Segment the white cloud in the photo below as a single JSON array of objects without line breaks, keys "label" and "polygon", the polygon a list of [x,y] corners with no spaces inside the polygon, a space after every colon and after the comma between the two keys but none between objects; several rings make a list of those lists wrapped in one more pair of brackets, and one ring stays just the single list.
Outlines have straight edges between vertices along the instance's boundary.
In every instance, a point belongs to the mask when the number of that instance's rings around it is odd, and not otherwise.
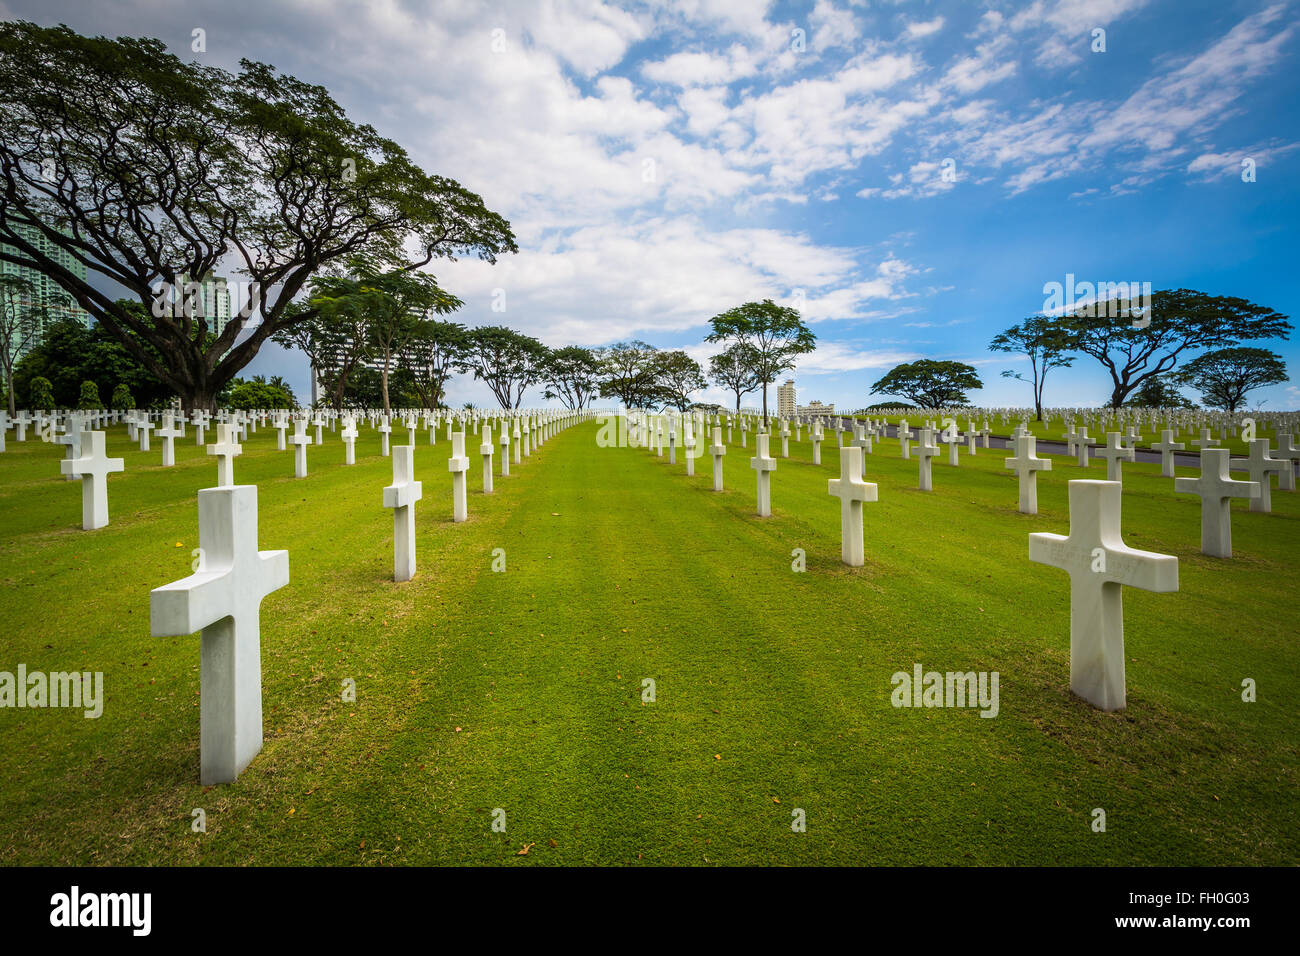
[{"label": "white cloud", "polygon": [[944,26],[946,19],[942,16],[938,16],[928,21],[914,21],[907,24],[904,31],[909,39],[922,39],[938,33]]},{"label": "white cloud", "polygon": [[812,46],[818,52],[847,47],[851,48],[860,35],[856,19],[851,10],[837,7],[831,0],[817,0],[810,17]]}]

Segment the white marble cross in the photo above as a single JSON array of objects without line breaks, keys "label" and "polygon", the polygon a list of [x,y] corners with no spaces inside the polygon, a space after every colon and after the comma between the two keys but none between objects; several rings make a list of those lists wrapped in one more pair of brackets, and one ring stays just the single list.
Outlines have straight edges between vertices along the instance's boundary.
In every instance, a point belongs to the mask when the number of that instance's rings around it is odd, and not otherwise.
[{"label": "white marble cross", "polygon": [[1161,458],[1162,477],[1175,477],[1175,463],[1174,452],[1185,450],[1185,444],[1174,441],[1174,433],[1170,428],[1161,431],[1161,440],[1152,444],[1152,449],[1160,452]]},{"label": "white marble cross", "polygon": [[769,442],[770,436],[765,432],[760,432],[756,437],[756,456],[750,459],[751,467],[756,471],[757,479],[757,515],[766,517],[771,515],[770,491],[771,473],[776,470],[776,460],[769,455]]},{"label": "white marble cross", "polygon": [[1276,459],[1270,456],[1268,439],[1256,439],[1249,442],[1249,456],[1244,462],[1232,463],[1232,467],[1243,468],[1249,472],[1251,480],[1260,483],[1260,493],[1258,497],[1252,497],[1249,508],[1251,512],[1271,513],[1271,484],[1270,475],[1290,467],[1290,461]]},{"label": "white marble cross", "polygon": [[1229,450],[1224,448],[1205,448],[1200,452],[1201,474],[1198,478],[1181,477],[1175,478],[1175,492],[1189,493],[1201,496],[1201,553],[1217,557],[1228,558],[1232,557],[1230,499],[1234,497],[1257,498],[1260,493],[1260,483],[1255,481],[1238,481],[1229,476]]},{"label": "white marble cross", "polygon": [[821,445],[824,440],[824,432],[822,424],[819,420],[810,427],[810,438],[813,448],[813,456],[812,460],[814,465],[821,465]]},{"label": "white marble cross", "polygon": [[940,434],[940,439],[948,445],[949,453],[949,459],[948,464],[951,466],[960,466],[959,458],[960,436],[954,421],[951,429],[943,429]]},{"label": "white marble cross", "polygon": [[713,460],[713,492],[723,492],[723,459],[727,450],[721,439],[721,427],[713,427],[713,440],[709,450]]},{"label": "white marble cross", "polygon": [[1107,443],[1104,449],[1098,452],[1097,456],[1107,459],[1107,481],[1122,482],[1121,461],[1135,461],[1136,450],[1133,446],[1123,447],[1123,436],[1118,432],[1108,432],[1107,437]]},{"label": "white marble cross", "polygon": [[288,441],[294,445],[295,459],[295,478],[307,478],[307,458],[306,454],[307,446],[312,444],[312,437],[305,433],[306,420],[300,419],[295,422],[295,433]]},{"label": "white marble cross", "polygon": [[1284,467],[1279,473],[1279,490],[1296,491],[1296,476],[1293,461],[1300,460],[1300,449],[1293,444],[1293,435],[1278,433],[1276,437],[1277,447],[1270,453],[1272,457],[1284,462]]},{"label": "white marble cross", "polygon": [[79,435],[78,456],[59,462],[63,475],[82,479],[82,526],[84,530],[92,530],[104,527],[109,523],[106,478],[109,473],[124,472],[124,460],[120,458],[107,458],[104,431],[82,431]]},{"label": "white marble cross", "polygon": [[915,453],[919,461],[919,489],[923,491],[932,491],[932,459],[939,454],[939,448],[934,443],[933,431],[929,428],[921,428],[919,440]]},{"label": "white marble cross", "polygon": [[1202,428],[1200,438],[1191,442],[1201,450],[1219,445],[1219,441],[1211,437],[1211,432],[1209,428]]},{"label": "white marble cross", "polygon": [[171,467],[175,465],[174,448],[174,442],[176,438],[181,437],[182,433],[175,427],[172,413],[165,413],[162,419],[162,426],[156,432],[157,437],[162,438],[162,467]]},{"label": "white marble cross", "polygon": [[[67,419],[64,434],[52,438],[52,443],[65,445],[65,460],[72,460],[81,457],[80,443],[83,431],[80,416],[72,412]],[[72,474],[64,471],[65,481],[71,481],[75,480]]]},{"label": "white marble cross", "polygon": [[288,551],[259,551],[257,547],[258,514],[256,485],[203,489],[198,492],[200,551],[198,570],[188,577],[153,590],[150,595],[151,631],[154,637],[188,635],[201,630],[200,699],[200,779],[203,786],[234,781],[261,749],[263,740],[260,657],[260,605],[265,596],[289,583]]},{"label": "white marble cross", "polygon": [[855,568],[864,565],[863,503],[877,501],[877,484],[863,481],[864,451],[856,445],[840,449],[841,469],[841,478],[828,480],[828,493],[841,499],[842,562]]},{"label": "white marble cross", "polygon": [[217,487],[226,487],[235,485],[233,475],[233,459],[242,453],[242,445],[236,443],[234,428],[231,424],[217,424],[217,443],[206,446],[206,455],[217,456],[218,468],[218,476]]},{"label": "white marble cross", "polygon": [[383,506],[394,510],[394,580],[399,582],[408,581],[414,576],[416,569],[414,506],[422,497],[422,483],[413,479],[413,448],[409,446],[396,446],[393,450],[393,484],[383,489]]},{"label": "white marble cross", "polygon": [[855,423],[853,427],[853,432],[854,436],[851,442],[851,446],[861,448],[864,456],[873,451],[872,432],[864,425]]},{"label": "white marble cross", "polygon": [[482,458],[483,476],[483,493],[488,494],[493,493],[493,475],[492,462],[495,448],[492,439],[491,424],[484,422],[481,426],[481,442],[479,450]]},{"label": "white marble cross", "polygon": [[501,448],[501,472],[502,476],[509,476],[510,472],[511,454],[510,447],[511,439],[508,419],[502,422],[499,434],[499,441]]},{"label": "white marble cross", "polygon": [[781,458],[789,458],[788,449],[788,445],[790,434],[789,421],[782,419],[779,435],[781,442]]},{"label": "white marble cross", "polygon": [[386,457],[390,455],[390,436],[392,429],[388,417],[384,416],[383,420],[377,430],[380,434],[381,444],[381,456]]},{"label": "white marble cross", "polygon": [[901,419],[897,429],[897,436],[900,443],[901,454],[901,458],[905,460],[910,459],[910,445],[911,435],[909,423],[906,419]]},{"label": "white marble cross", "polygon": [[1122,586],[1132,586],[1155,592],[1178,591],[1178,558],[1131,548],[1122,543],[1121,528],[1121,483],[1092,480],[1069,481],[1070,536],[1034,532],[1029,535],[1029,560],[1066,570],[1070,576],[1070,633],[1071,691],[1106,712],[1125,708],[1126,698],[1122,596]]},{"label": "white marble cross", "polygon": [[693,423],[688,421],[684,424],[683,449],[686,460],[686,472],[688,476],[694,476],[695,471],[694,466],[697,440]]},{"label": "white marble cross", "polygon": [[1051,459],[1036,457],[1036,437],[1024,433],[1016,440],[1016,454],[1014,458],[1005,459],[1005,466],[1015,471],[1018,477],[1019,493],[1018,510],[1022,513],[1034,515],[1038,514],[1036,487],[1036,475],[1038,470],[1051,471]]},{"label": "white marble cross", "polygon": [[286,430],[289,424],[287,418],[277,415],[273,425],[277,432],[277,450],[283,451],[287,449],[286,440]]},{"label": "white marble cross", "polygon": [[1088,437],[1086,426],[1079,428],[1075,435],[1075,443],[1078,455],[1078,466],[1086,469],[1089,465],[1089,458],[1090,446],[1095,445],[1097,443]]},{"label": "white marble cross", "polygon": [[345,448],[345,465],[355,465],[355,443],[359,435],[355,418],[349,416],[345,419],[343,428],[339,434]]},{"label": "white marble cross", "polygon": [[463,522],[467,520],[467,473],[469,461],[465,453],[465,433],[462,431],[451,434],[452,451],[447,465],[453,478],[453,522]]}]

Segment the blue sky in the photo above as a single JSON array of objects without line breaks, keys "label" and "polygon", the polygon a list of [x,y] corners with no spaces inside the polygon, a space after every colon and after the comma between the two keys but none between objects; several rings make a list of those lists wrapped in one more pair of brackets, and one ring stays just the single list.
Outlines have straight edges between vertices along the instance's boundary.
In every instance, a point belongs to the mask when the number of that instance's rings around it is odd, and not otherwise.
[{"label": "blue sky", "polygon": [[[352,115],[402,143],[424,168],[459,179],[512,222],[522,251],[491,266],[472,260],[437,267],[440,282],[465,300],[462,322],[511,324],[552,344],[602,345],[631,336],[707,358],[707,319],[740,302],[769,297],[802,307],[820,342],[795,373],[800,396],[855,408],[871,402],[870,384],[898,362],[924,357],[970,361],[986,383],[971,399],[985,405],[1026,405],[1030,387],[998,374],[1025,364],[986,350],[995,333],[1044,308],[1043,284],[1076,277],[1241,296],[1297,317],[1300,301],[1294,284],[1300,135],[1297,128],[1296,10],[1294,3],[1178,0],[1036,0],[1032,3],[697,0],[682,3],[248,2],[166,4],[105,0],[92,4],[0,2],[6,17],[65,23],[83,32],[158,36],[180,55],[231,67],[248,56],[327,87]],[[1092,359],[1048,379],[1047,404],[1097,405],[1109,394],[1107,376]],[[272,348],[259,355],[247,373],[283,374],[306,393],[306,359]],[[1267,410],[1300,409],[1300,388],[1294,379],[1251,396]],[[486,389],[465,378],[450,389],[449,400],[492,404]],[[1268,344],[1300,371],[1300,345]],[[192,30],[205,30],[206,51],[191,53]],[[505,314],[490,309],[496,289],[505,289]],[[1256,181],[1242,182],[1241,162],[1254,161]],[[1097,29],[1104,30],[1105,52],[1093,52]],[[728,401],[714,388],[700,398]]]}]

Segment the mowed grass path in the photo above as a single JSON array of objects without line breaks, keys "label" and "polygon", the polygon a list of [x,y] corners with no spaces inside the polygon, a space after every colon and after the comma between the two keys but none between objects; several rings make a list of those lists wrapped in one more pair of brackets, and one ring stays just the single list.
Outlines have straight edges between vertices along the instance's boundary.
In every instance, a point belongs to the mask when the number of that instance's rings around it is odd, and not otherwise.
[{"label": "mowed grass path", "polygon": [[[484,497],[471,435],[470,522],[452,525],[446,439],[417,438],[419,577],[392,583],[391,514],[379,505],[392,468],[364,428],[355,468],[344,468],[337,433],[309,452],[310,478],[293,480],[291,452],[275,452],[273,430],[251,437],[235,478],[260,485],[260,547],[290,549],[291,583],[262,604],[265,749],[233,786],[198,787],[198,639],[148,637],[148,589],[187,574],[198,533],[194,491],[212,484],[216,465],[183,439],[178,468],[164,471],[113,430],[110,452],[128,457],[128,473],[110,478],[110,527],[81,533],[79,485],[53,477],[61,447],[12,441],[0,461],[0,578],[5,582],[0,670],[104,670],[108,701],[98,721],[67,711],[0,710],[0,863],[412,864],[1294,864],[1300,856],[1296,711],[1300,500],[1275,490],[1273,516],[1234,510],[1234,561],[1199,556],[1199,500],[1173,493],[1154,465],[1125,465],[1124,532],[1127,543],[1180,557],[1180,593],[1125,592],[1128,711],[1104,715],[1068,693],[1068,582],[1065,573],[1027,561],[1029,531],[1067,532],[1066,480],[1086,474],[1062,457],[1039,482],[1040,516],[1020,516],[1003,452],[982,449],[956,470],[936,460],[934,493],[915,491],[917,466],[885,440],[866,461],[881,501],[866,505],[867,567],[840,565],[838,501],[825,493],[839,463],[833,436],[815,468],[808,442],[795,443],[773,477],[774,516],[754,517],[753,436],[728,448],[725,494],[710,492],[710,458],[699,458],[694,479],[643,449],[597,448],[594,422],[560,433]],[[890,676],[919,662],[926,670],[999,671],[1000,714],[984,720],[977,709],[894,709]],[[207,834],[191,832],[191,809],[207,810]],[[1242,703],[1241,680],[1258,681],[1259,701]],[[1107,811],[1107,833],[1090,829],[1096,807]],[[357,702],[341,701],[343,679],[356,680]],[[807,572],[792,571],[792,549],[806,550]],[[792,810],[805,812],[808,832],[792,832]],[[504,549],[506,572],[492,572],[493,549]],[[642,702],[644,679],[655,681],[655,701]]]}]

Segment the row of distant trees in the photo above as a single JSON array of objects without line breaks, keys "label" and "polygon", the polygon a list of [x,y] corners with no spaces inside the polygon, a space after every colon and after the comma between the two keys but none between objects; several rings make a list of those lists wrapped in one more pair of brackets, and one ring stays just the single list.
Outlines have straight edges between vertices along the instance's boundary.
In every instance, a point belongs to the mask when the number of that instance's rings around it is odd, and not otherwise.
[{"label": "row of distant trees", "polygon": [[[305,308],[311,314],[276,335],[278,343],[304,351],[334,408],[351,405],[439,407],[444,404],[448,380],[457,373],[469,374],[486,385],[503,408],[519,408],[529,388],[542,388],[547,399],[560,401],[573,410],[588,407],[596,398],[615,399],[628,407],[673,407],[684,411],[692,405],[692,394],[709,384],[702,366],[683,350],[661,350],[638,339],[600,348],[573,346],[549,348],[533,336],[504,326],[469,327],[442,317],[462,304],[421,272],[373,273],[365,262],[353,262],[351,274],[314,279]],[[767,301],[746,303],[712,318],[709,341],[725,343],[724,351],[710,361],[709,376],[734,394],[738,409],[744,395],[763,388],[815,346],[815,337],[795,310]]]},{"label": "row of distant trees", "polygon": [[[1031,384],[1036,417],[1041,418],[1045,384],[1049,371],[1072,366],[1077,356],[1091,357],[1105,368],[1113,384],[1109,406],[1192,407],[1178,389],[1186,386],[1200,393],[1205,405],[1234,412],[1245,406],[1247,394],[1256,388],[1288,381],[1286,366],[1279,355],[1269,350],[1240,344],[1248,340],[1287,339],[1292,327],[1283,314],[1240,298],[1213,296],[1187,289],[1159,291],[1151,296],[1150,313],[1135,318],[1122,300],[1094,304],[1060,316],[1035,315],[995,336],[988,348],[993,351],[1026,356],[1029,371],[1006,370],[1001,375]],[[969,364],[952,361],[921,360],[896,366],[872,386],[872,394],[896,395],[926,409],[969,405],[968,391],[983,387],[977,371]],[[1187,352],[1209,349],[1185,362]]]}]

